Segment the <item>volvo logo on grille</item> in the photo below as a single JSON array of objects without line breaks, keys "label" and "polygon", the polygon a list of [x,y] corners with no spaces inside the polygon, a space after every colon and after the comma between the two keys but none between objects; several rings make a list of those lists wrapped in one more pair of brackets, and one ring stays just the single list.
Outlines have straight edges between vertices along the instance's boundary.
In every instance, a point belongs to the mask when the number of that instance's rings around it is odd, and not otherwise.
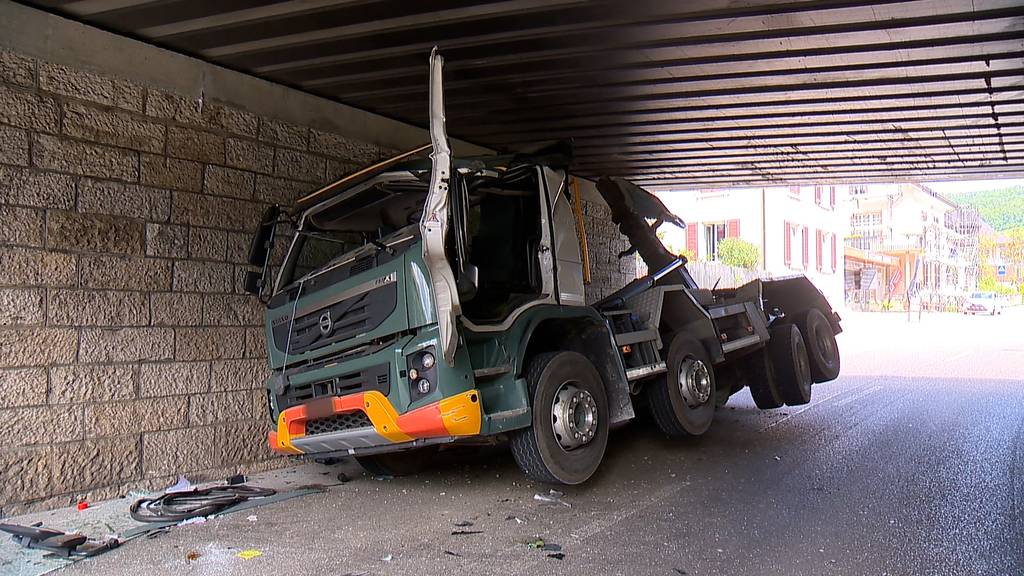
[{"label": "volvo logo on grille", "polygon": [[326,336],[330,333],[333,325],[333,322],[331,317],[330,310],[326,310],[319,318],[319,326],[321,334]]}]

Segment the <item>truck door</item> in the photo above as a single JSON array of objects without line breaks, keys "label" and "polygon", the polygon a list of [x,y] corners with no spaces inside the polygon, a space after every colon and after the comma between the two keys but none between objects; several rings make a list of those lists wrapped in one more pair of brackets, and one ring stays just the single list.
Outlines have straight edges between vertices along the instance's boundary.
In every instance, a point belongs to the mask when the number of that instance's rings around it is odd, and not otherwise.
[{"label": "truck door", "polygon": [[423,257],[431,282],[439,332],[439,344],[446,362],[453,367],[458,340],[456,321],[461,312],[461,308],[454,274],[445,252],[446,241],[449,227],[449,191],[452,184],[452,172],[451,153],[445,126],[442,73],[443,59],[435,47],[431,54],[430,67],[430,102],[429,127],[432,147],[430,184],[420,225],[423,242]]},{"label": "truck door", "polygon": [[544,167],[544,179],[546,186],[552,226],[552,241],[555,264],[558,302],[564,305],[581,305],[585,303],[582,260],[576,224],[572,209],[566,194],[567,179],[565,172]]}]

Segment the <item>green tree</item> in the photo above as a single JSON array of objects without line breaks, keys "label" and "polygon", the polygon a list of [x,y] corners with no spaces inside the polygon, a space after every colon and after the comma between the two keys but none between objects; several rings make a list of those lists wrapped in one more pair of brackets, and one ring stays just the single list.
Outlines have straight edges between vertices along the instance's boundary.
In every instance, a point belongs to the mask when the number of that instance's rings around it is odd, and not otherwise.
[{"label": "green tree", "polygon": [[738,238],[727,238],[718,242],[717,251],[718,260],[727,265],[750,269],[755,269],[760,262],[761,258],[760,251],[756,245]]}]

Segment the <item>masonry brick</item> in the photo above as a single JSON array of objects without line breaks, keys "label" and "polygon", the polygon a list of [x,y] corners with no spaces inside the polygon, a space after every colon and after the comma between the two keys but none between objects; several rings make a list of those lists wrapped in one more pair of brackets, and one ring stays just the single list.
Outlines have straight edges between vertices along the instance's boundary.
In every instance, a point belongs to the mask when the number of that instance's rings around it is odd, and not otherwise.
[{"label": "masonry brick", "polygon": [[59,132],[60,120],[60,107],[55,99],[24,90],[15,89],[0,85],[0,123],[41,132],[54,133]]},{"label": "masonry brick", "polygon": [[[210,364],[206,362],[168,362],[164,363],[146,363],[141,365],[140,378],[140,396],[145,397],[169,396],[199,394],[208,391],[210,386]],[[185,403],[180,397],[179,402]]]},{"label": "masonry brick", "polygon": [[143,153],[140,160],[140,178],[142,183],[151,186],[176,190],[184,190],[197,192],[201,190],[203,175],[203,171],[201,163]]},{"label": "masonry brick", "polygon": [[150,295],[151,324],[155,326],[197,326],[202,324],[203,312],[203,295],[177,292],[170,293],[154,293]]},{"label": "masonry brick", "polygon": [[20,407],[45,404],[47,395],[47,369],[40,367],[26,368],[0,369],[0,408]]},{"label": "masonry brick", "polygon": [[140,119],[128,113],[107,109],[99,109],[95,107],[75,102],[70,102],[65,105],[63,132],[72,137],[149,152],[160,152],[164,150],[165,127],[161,124]]},{"label": "masonry brick", "polygon": [[143,467],[145,476],[156,476],[181,473],[209,468],[222,463],[219,459],[221,435],[215,427],[196,427],[179,430],[150,432],[143,434]]},{"label": "masonry brick", "polygon": [[[123,436],[107,438],[90,439],[70,445],[61,451],[61,457],[53,460],[53,482],[67,490],[82,490],[113,483],[123,482],[140,476],[141,466],[140,442],[138,436]],[[95,501],[98,495],[94,495],[90,498]]]},{"label": "masonry brick", "polygon": [[51,211],[47,220],[47,234],[49,247],[58,249],[127,254],[141,254],[143,250],[143,242],[144,226],[142,222],[113,216],[62,211]]},{"label": "masonry brick", "polygon": [[225,160],[225,148],[224,137],[214,133],[179,127],[169,127],[167,134],[167,151],[170,156],[209,163],[223,164]]},{"label": "masonry brick", "polygon": [[29,288],[0,288],[0,326],[21,325],[41,325],[45,319],[45,293],[43,289]]},{"label": "masonry brick", "polygon": [[13,447],[0,449],[0,503],[37,499],[55,493],[52,464],[56,457],[54,450],[49,447]]},{"label": "masonry brick", "polygon": [[0,367],[40,366],[54,364],[68,364],[75,361],[77,349],[77,332],[72,329],[41,327],[0,327],[0,350],[4,350],[0,357]]},{"label": "masonry brick", "polygon": [[287,179],[258,175],[255,184],[255,198],[260,201],[270,203],[276,203],[284,205],[289,205],[293,203],[299,198],[315,190],[316,186],[311,184]]},{"label": "masonry brick", "polygon": [[9,408],[0,410],[0,446],[23,446],[71,441],[83,438],[83,409],[79,406],[48,406],[42,407]]},{"label": "masonry brick", "polygon": [[226,247],[226,261],[234,263],[246,264],[248,260],[253,234],[241,232],[229,232],[227,236]]},{"label": "masonry brick", "polygon": [[67,175],[35,171],[26,169],[6,166],[0,166],[0,203],[22,205],[48,208],[71,209],[75,203],[75,183],[73,177]]},{"label": "masonry brick", "polygon": [[379,161],[383,156],[380,147],[348,138],[338,134],[334,133],[311,129],[309,149],[314,152],[337,158],[343,158],[352,163],[359,165],[367,165]]},{"label": "masonry brick", "polygon": [[144,326],[149,324],[149,300],[146,294],[138,292],[130,292],[83,290],[58,290],[51,290],[48,309],[49,326]]},{"label": "masonry brick", "polygon": [[216,360],[238,358],[243,356],[245,348],[245,332],[242,328],[205,327],[201,328],[175,328],[175,358],[183,361]]},{"label": "masonry brick", "polygon": [[[270,427],[270,418],[262,418],[258,420],[250,420],[232,423],[217,427],[219,442],[216,447],[218,461],[224,464],[250,462],[267,458],[266,435]],[[267,410],[260,410],[265,414]]]},{"label": "masonry brick", "polygon": [[168,360],[174,356],[174,335],[171,329],[165,328],[86,328],[81,331],[79,360],[86,363],[121,362]]},{"label": "masonry brick", "polygon": [[32,58],[6,50],[0,49],[0,82],[5,82],[31,88],[35,83],[35,70],[36,62]]},{"label": "masonry brick", "polygon": [[60,404],[106,402],[133,398],[136,394],[136,368],[130,365],[100,365],[78,364],[69,366],[57,366],[49,369],[50,384],[49,399],[50,404]]},{"label": "masonry brick", "polygon": [[81,257],[81,285],[85,288],[125,290],[170,290],[173,266],[169,260],[151,258],[90,255]]},{"label": "masonry brick", "polygon": [[41,168],[87,176],[92,176],[127,181],[137,181],[139,177],[137,153],[109,146],[85,143],[42,134],[36,134],[33,141],[32,163]]},{"label": "masonry brick", "polygon": [[149,256],[155,256],[177,258],[188,257],[188,241],[189,229],[184,226],[165,224],[146,223],[145,227],[146,245],[145,253]]},{"label": "masonry brick", "polygon": [[325,180],[327,162],[325,158],[304,152],[286,149],[279,149],[276,154],[275,163],[275,175],[295,180],[313,183],[320,183]]},{"label": "masonry brick", "polygon": [[188,254],[190,258],[223,261],[225,260],[227,241],[227,231],[205,228],[191,227],[189,234]]},{"label": "masonry brick", "polygon": [[273,147],[259,142],[234,138],[228,138],[225,144],[226,162],[228,166],[258,173],[271,173],[273,169],[274,156],[275,152]]},{"label": "masonry brick", "polygon": [[171,218],[172,222],[180,224],[234,230],[253,230],[258,226],[263,208],[262,204],[235,199],[185,193],[174,193]]},{"label": "masonry brick", "polygon": [[188,421],[190,425],[206,425],[258,418],[264,414],[260,412],[263,392],[259,390],[236,390],[238,391],[221,392],[190,396],[189,401]]},{"label": "masonry brick", "polygon": [[43,211],[30,208],[25,208],[0,205],[0,243],[36,247],[42,247],[44,238],[44,224],[45,220]]},{"label": "masonry brick", "polygon": [[74,69],[66,66],[42,62],[39,67],[39,85],[42,90],[105,105],[113,106],[139,112],[143,111],[144,89],[140,86],[127,80],[110,78],[90,72]]},{"label": "masonry brick", "polygon": [[150,89],[147,94],[145,106],[145,114],[154,117],[171,120],[179,123],[196,125],[200,124],[202,113],[202,101],[197,98],[192,98],[177,94],[154,89]]},{"label": "masonry brick", "polygon": [[204,323],[208,325],[243,326],[259,325],[262,321],[263,307],[256,297],[249,295],[226,294],[222,295],[213,294],[204,296]]},{"label": "masonry brick", "polygon": [[245,357],[261,359],[263,364],[266,365],[267,349],[266,335],[265,328],[261,327],[255,328],[250,328],[246,330],[246,342]]},{"label": "masonry brick", "polygon": [[17,247],[0,246],[0,268],[3,272],[0,276],[0,285],[15,286],[69,286],[77,284],[77,261],[75,255]]},{"label": "masonry brick", "polygon": [[174,283],[173,287],[174,291],[191,292],[211,292],[226,293],[231,291],[232,275],[233,270],[231,264],[211,262],[193,261],[175,261],[174,268]]},{"label": "masonry brick", "polygon": [[150,90],[146,101],[146,115],[172,120],[178,123],[209,128],[255,138],[257,134],[258,119],[256,115],[234,107],[215,102],[210,102],[158,90]]},{"label": "masonry brick", "polygon": [[28,166],[29,160],[29,146],[28,133],[24,130],[3,125],[0,125],[0,163]]},{"label": "masonry brick", "polygon": [[87,406],[85,413],[85,435],[90,438],[126,435],[149,431],[181,428],[188,424],[189,411],[188,401],[181,397],[172,396],[115,402]]},{"label": "masonry brick", "polygon": [[249,199],[253,197],[254,185],[254,176],[251,172],[224,167],[211,165],[207,167],[205,172],[204,191],[207,194]]},{"label": "masonry brick", "polygon": [[103,214],[143,219],[159,222],[168,220],[170,213],[170,202],[171,196],[168,190],[118,182],[82,178],[78,185],[78,207],[80,212]]},{"label": "masonry brick", "polygon": [[265,358],[257,358],[255,359],[244,359],[215,361],[212,363],[211,390],[218,391],[249,389],[256,389],[263,390],[266,379],[271,374]]},{"label": "masonry brick", "polygon": [[210,102],[203,109],[202,124],[213,129],[217,129],[232,133],[255,138],[258,133],[258,116],[254,114],[235,107],[215,102]]},{"label": "masonry brick", "polygon": [[286,122],[264,118],[261,121],[259,131],[259,139],[276,145],[300,149],[304,149],[307,147],[308,135],[308,128]]}]

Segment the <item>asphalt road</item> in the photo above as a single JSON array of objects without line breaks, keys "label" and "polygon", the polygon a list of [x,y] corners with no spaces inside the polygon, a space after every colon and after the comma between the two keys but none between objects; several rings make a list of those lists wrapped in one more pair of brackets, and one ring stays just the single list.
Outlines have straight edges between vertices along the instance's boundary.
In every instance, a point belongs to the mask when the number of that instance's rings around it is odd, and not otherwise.
[{"label": "asphalt road", "polygon": [[[745,392],[732,398],[706,436],[694,441],[668,441],[642,421],[613,432],[605,463],[595,478],[582,487],[565,489],[564,505],[538,503],[533,496],[549,488],[525,482],[505,450],[476,451],[442,456],[433,470],[412,478],[377,480],[361,475],[324,493],[258,509],[254,522],[241,514],[175,530],[156,539],[138,541],[64,571],[71,574],[447,574],[630,574],[763,576],[768,575],[1024,575],[1024,340],[1024,310],[1015,309],[995,318],[930,315],[910,323],[901,315],[850,315],[840,339],[844,365],[839,381],[816,386],[811,405],[766,412],[757,410]],[[560,560],[524,544],[537,536],[560,546],[565,556]],[[330,481],[338,470],[359,475],[352,464],[294,472],[296,478],[312,473]],[[236,552],[251,548],[263,553],[252,560],[239,559]],[[452,530],[476,531],[480,534],[451,535]],[[185,560],[191,550],[199,554],[195,561]]]}]

